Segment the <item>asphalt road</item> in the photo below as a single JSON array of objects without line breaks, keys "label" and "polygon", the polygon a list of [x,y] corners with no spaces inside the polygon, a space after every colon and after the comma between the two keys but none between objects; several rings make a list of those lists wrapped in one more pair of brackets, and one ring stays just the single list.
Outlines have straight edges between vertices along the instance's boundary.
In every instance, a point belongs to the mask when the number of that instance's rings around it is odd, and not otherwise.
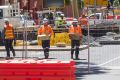
[{"label": "asphalt road", "polygon": [[[75,74],[76,76],[76,80],[119,80],[120,78],[120,45],[103,45],[105,46],[97,47],[91,47],[90,50],[90,72],[88,75],[88,49],[80,51],[80,56],[79,54],[80,60],[75,60],[76,64],[75,65],[77,69]],[[70,60],[70,51],[52,51],[51,50],[49,59],[52,60]],[[41,59],[43,59],[44,58],[43,51],[28,51],[27,53],[28,58]],[[16,51],[16,56],[19,58],[14,58],[17,59],[21,59],[20,57],[22,57],[22,51]],[[3,51],[0,52],[0,57],[4,57],[6,56],[5,52]],[[4,58],[0,58],[2,59]]]}]

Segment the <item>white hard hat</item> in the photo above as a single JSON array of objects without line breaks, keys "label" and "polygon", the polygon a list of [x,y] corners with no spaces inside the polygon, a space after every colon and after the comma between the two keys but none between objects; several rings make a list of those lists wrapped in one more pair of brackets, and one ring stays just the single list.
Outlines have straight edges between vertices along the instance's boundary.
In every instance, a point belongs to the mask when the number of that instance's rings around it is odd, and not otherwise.
[{"label": "white hard hat", "polygon": [[5,22],[9,22],[9,19],[5,18],[4,21]]},{"label": "white hard hat", "polygon": [[43,25],[45,23],[48,23],[48,19],[44,19],[43,21]]},{"label": "white hard hat", "polygon": [[64,14],[61,14],[61,16],[64,16]]},{"label": "white hard hat", "polygon": [[77,21],[73,21],[72,24],[77,24],[78,22]]}]

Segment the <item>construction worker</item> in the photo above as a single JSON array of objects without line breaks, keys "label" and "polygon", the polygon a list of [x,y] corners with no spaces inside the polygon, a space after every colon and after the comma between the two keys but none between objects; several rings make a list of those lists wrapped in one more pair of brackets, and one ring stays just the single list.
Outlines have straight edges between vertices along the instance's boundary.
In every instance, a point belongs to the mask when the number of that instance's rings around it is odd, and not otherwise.
[{"label": "construction worker", "polygon": [[[38,35],[46,34],[45,35],[50,37],[51,37],[51,36],[53,32],[53,31],[50,25],[48,25],[48,20],[46,21],[44,21],[42,26],[38,29]],[[49,55],[50,42],[50,38],[49,40],[42,40],[42,47],[44,51],[45,60],[46,59],[48,59]]]},{"label": "construction worker", "polygon": [[15,56],[15,51],[12,44],[14,39],[14,45],[16,45],[15,35],[14,34],[14,30],[12,24],[10,24],[8,18],[7,20],[6,18],[4,27],[3,32],[3,38],[5,46],[6,52],[7,52],[7,56],[6,59],[10,59],[10,49],[12,51],[13,55],[14,58]]},{"label": "construction worker", "polygon": [[71,26],[69,28],[69,34],[73,34],[78,37],[76,38],[72,38],[72,36],[70,35],[69,36],[71,40],[71,59],[73,59],[74,52],[75,50],[75,59],[78,60],[79,60],[79,51],[80,41],[82,37],[82,32],[81,27],[76,23],[78,22],[73,22]]},{"label": "construction worker", "polygon": [[82,28],[83,27],[87,27],[88,25],[88,20],[83,12],[82,17],[81,16],[78,20]]},{"label": "construction worker", "polygon": [[63,25],[65,20],[64,15],[65,14],[61,14],[60,17],[59,21],[59,25]]},{"label": "construction worker", "polygon": [[60,14],[60,16],[56,19],[55,24],[58,28],[60,28],[64,26],[63,23],[64,25],[65,19],[64,14]]}]

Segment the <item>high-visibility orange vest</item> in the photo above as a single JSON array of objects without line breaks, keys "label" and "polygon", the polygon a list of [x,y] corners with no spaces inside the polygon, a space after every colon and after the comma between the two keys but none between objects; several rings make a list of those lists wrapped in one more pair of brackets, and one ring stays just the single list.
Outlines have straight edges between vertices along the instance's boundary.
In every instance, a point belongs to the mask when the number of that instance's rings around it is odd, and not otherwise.
[{"label": "high-visibility orange vest", "polygon": [[8,24],[10,25],[4,25],[5,31],[5,39],[14,39],[14,35],[13,28],[12,24]]},{"label": "high-visibility orange vest", "polygon": [[52,35],[53,31],[50,25],[46,26],[42,25],[38,30],[38,35],[44,34],[48,35]]},{"label": "high-visibility orange vest", "polygon": [[87,26],[88,25],[88,21],[87,18],[80,18],[80,24],[83,26]]},{"label": "high-visibility orange vest", "polygon": [[69,31],[69,33],[75,33],[80,35],[81,37],[82,35],[82,30],[80,26],[79,25],[76,27],[75,28],[72,24],[72,26],[70,26]]}]

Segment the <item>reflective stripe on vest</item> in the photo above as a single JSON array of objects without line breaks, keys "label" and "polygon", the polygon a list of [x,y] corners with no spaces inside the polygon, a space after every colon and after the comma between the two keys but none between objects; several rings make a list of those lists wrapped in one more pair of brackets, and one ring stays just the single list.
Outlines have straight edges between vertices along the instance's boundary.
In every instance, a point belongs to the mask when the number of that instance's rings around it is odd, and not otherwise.
[{"label": "reflective stripe on vest", "polygon": [[70,33],[78,33],[79,34],[80,33],[80,29],[78,28],[81,26],[74,27],[73,28],[73,24],[70,28]]},{"label": "reflective stripe on vest", "polygon": [[10,25],[5,25],[5,39],[14,39],[13,30],[13,29],[12,25],[8,24]]}]

